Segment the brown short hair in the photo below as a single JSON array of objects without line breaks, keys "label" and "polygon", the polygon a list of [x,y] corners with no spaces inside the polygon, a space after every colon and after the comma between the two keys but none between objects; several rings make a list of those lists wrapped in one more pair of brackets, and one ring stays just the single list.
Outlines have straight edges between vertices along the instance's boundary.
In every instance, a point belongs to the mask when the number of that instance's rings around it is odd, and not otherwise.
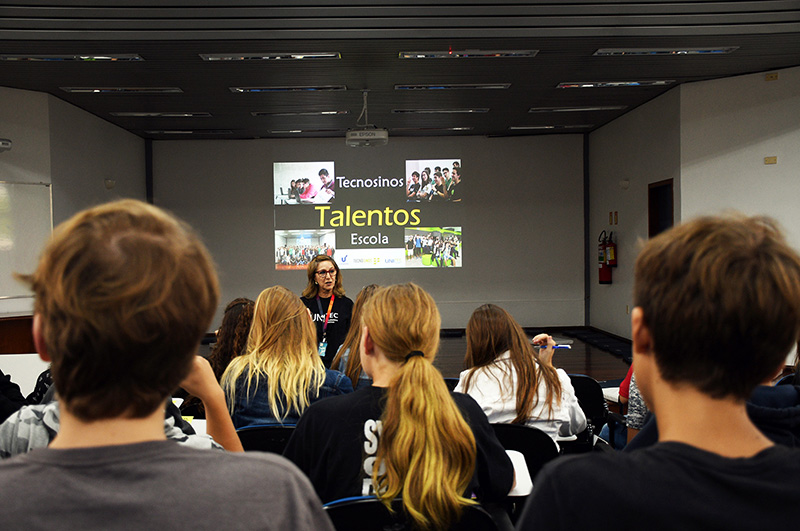
[{"label": "brown short hair", "polygon": [[62,402],[77,417],[87,421],[124,416],[134,418],[146,417],[158,408],[188,373],[192,357],[213,316],[219,297],[218,281],[211,257],[202,243],[188,226],[156,207],[134,200],[123,200],[94,207],[77,214],[57,227],[44,250],[34,273],[18,277],[30,284],[35,296],[34,312],[40,316],[45,345],[52,360],[52,376]]},{"label": "brown short hair", "polygon": [[330,262],[334,267],[336,271],[336,279],[333,290],[335,296],[340,297],[345,295],[345,291],[342,284],[342,277],[340,269],[332,257],[325,255],[317,255],[307,264],[307,271],[308,283],[301,295],[306,298],[312,298],[316,297],[319,291],[319,287],[316,281],[316,272],[318,265],[322,262]]},{"label": "brown short hair", "polygon": [[639,255],[635,265],[634,304],[642,308],[644,321],[651,332],[656,361],[664,380],[675,383],[684,382],[715,398],[732,397],[746,400],[757,385],[769,378],[783,362],[800,335],[800,257],[786,242],[775,222],[769,218],[729,215],[722,217],[703,217],[674,228],[650,240]]}]

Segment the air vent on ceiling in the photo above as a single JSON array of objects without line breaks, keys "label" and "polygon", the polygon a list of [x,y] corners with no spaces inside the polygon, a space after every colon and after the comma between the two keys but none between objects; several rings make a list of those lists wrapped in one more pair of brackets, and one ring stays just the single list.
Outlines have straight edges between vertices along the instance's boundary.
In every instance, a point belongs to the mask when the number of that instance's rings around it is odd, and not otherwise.
[{"label": "air vent on ceiling", "polygon": [[345,115],[350,114],[350,110],[322,110],[318,111],[296,111],[274,112],[257,111],[251,112],[251,116],[273,116],[277,117],[282,116],[315,116],[338,115]]},{"label": "air vent on ceiling", "polygon": [[483,83],[481,84],[399,84],[394,86],[395,90],[435,90],[486,89],[508,89],[512,85],[509,83]]},{"label": "air vent on ceiling", "polygon": [[137,54],[111,54],[93,55],[85,54],[49,55],[31,55],[1,54],[0,60],[7,61],[81,61],[92,62],[115,61],[143,61],[144,59]]},{"label": "air vent on ceiling", "polygon": [[400,52],[398,56],[402,59],[440,59],[463,58],[529,58],[537,55],[538,50],[448,50],[446,51],[428,51],[406,52]]},{"label": "air vent on ceiling", "polygon": [[138,112],[134,111],[130,112],[124,111],[119,112],[109,112],[110,115],[118,117],[163,117],[168,118],[191,117],[212,117],[211,113],[207,112],[182,112],[178,111],[174,112]]},{"label": "air vent on ceiling", "polygon": [[285,53],[253,53],[231,54],[224,54],[220,53],[214,54],[198,54],[204,61],[248,61],[271,60],[300,60],[323,59],[341,59],[341,52],[287,52]]},{"label": "air vent on ceiling", "polygon": [[709,54],[714,55],[731,53],[739,48],[738,46],[732,46],[730,47],[714,47],[692,48],[610,48],[599,49],[592,55],[597,56],[637,56],[646,55],[651,56],[655,55],[660,56],[687,55],[704,55]]},{"label": "air vent on ceiling", "polygon": [[489,108],[455,108],[451,109],[393,109],[391,113],[402,114],[461,114],[484,113],[488,113]]},{"label": "air vent on ceiling", "polygon": [[332,91],[347,90],[346,85],[321,85],[319,86],[276,86],[254,87],[229,87],[230,91],[236,93],[250,93],[273,92],[285,92],[308,91]]},{"label": "air vent on ceiling", "polygon": [[112,94],[174,94],[183,92],[180,88],[176,87],[60,87],[61,90],[70,93]]},{"label": "air vent on ceiling", "polygon": [[616,88],[633,87],[656,86],[665,86],[674,83],[676,80],[650,80],[646,81],[602,81],[580,82],[565,82],[557,84],[557,88]]},{"label": "air vent on ceiling", "polygon": [[628,107],[625,105],[617,105],[615,106],[577,106],[571,107],[567,106],[559,107],[533,107],[529,109],[528,113],[546,113],[569,112],[590,112],[599,111],[622,110]]}]

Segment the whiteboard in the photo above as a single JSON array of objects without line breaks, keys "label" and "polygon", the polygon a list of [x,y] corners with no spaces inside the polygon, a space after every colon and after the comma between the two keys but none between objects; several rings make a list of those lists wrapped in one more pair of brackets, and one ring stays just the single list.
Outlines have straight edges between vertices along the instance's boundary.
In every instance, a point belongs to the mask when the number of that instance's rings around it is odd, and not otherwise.
[{"label": "whiteboard", "polygon": [[14,279],[13,273],[31,273],[35,269],[40,252],[52,232],[52,204],[51,185],[42,183],[17,183],[0,181],[0,310],[18,306],[12,302],[16,299],[32,299],[33,295],[26,285]]}]

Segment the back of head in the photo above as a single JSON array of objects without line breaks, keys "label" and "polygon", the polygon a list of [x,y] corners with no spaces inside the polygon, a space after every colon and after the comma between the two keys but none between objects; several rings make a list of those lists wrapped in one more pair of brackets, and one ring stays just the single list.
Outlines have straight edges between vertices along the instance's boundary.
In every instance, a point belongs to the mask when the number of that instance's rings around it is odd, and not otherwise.
[{"label": "back of head", "polygon": [[41,320],[44,342],[52,361],[51,371],[63,404],[74,415],[86,421],[122,416],[143,417],[157,409],[186,375],[200,340],[209,325],[218,301],[218,281],[211,258],[197,236],[184,224],[156,207],[135,200],[123,200],[98,206],[79,213],[57,227],[44,250],[34,274],[19,277],[30,283],[36,297],[34,310]]},{"label": "back of head", "polygon": [[439,345],[440,316],[432,297],[414,283],[380,288],[365,305],[362,321],[374,343],[390,361],[400,366],[389,387],[382,422],[382,430],[373,477],[378,495],[388,506],[393,498],[402,495],[405,511],[420,528],[445,529],[459,517],[462,507],[472,502],[463,496],[474,470],[476,455],[475,439],[469,426],[464,420],[440,374],[432,365]]},{"label": "back of head", "polygon": [[469,319],[466,330],[467,346],[465,365],[470,370],[464,382],[464,391],[468,392],[472,384],[474,376],[481,368],[494,364],[497,357],[507,352],[517,374],[517,389],[503,389],[515,396],[516,415],[512,423],[523,423],[530,418],[532,409],[538,404],[538,390],[541,379],[546,390],[545,407],[552,413],[554,405],[560,402],[561,386],[556,369],[550,364],[537,364],[537,356],[520,325],[516,321],[505,309],[493,304],[485,304],[476,309]]},{"label": "back of head", "polygon": [[[357,297],[354,303],[351,315],[351,325],[345,338],[331,364],[332,368],[337,369],[344,372],[356,386],[362,371],[359,352],[362,326],[361,324],[364,305],[369,300],[379,287],[377,284],[371,284],[362,288]],[[341,359],[345,351],[349,351],[346,367],[340,366]]]},{"label": "back of head", "polygon": [[687,383],[715,398],[731,397],[742,400],[748,398],[754,387],[775,373],[800,335],[800,257],[790,248],[774,221],[767,218],[732,215],[724,217],[703,217],[673,228],[649,241],[638,257],[635,267],[634,304],[642,308],[644,322],[650,331],[657,364],[664,380],[674,383]]},{"label": "back of head", "polygon": [[246,298],[236,298],[226,306],[221,325],[217,333],[217,341],[209,357],[210,362],[218,381],[232,359],[244,353],[254,313],[255,302]]},{"label": "back of head", "polygon": [[273,286],[262,291],[256,301],[245,354],[232,360],[223,375],[222,383],[228,394],[230,407],[234,407],[237,390],[236,382],[240,376],[246,375],[246,392],[249,396],[252,385],[257,387],[261,378],[266,377],[269,383],[268,395],[271,409],[275,418],[284,418],[292,407],[301,413],[308,405],[308,391],[317,392],[324,381],[325,370],[315,344],[316,332],[305,307],[299,297],[282,286]]}]

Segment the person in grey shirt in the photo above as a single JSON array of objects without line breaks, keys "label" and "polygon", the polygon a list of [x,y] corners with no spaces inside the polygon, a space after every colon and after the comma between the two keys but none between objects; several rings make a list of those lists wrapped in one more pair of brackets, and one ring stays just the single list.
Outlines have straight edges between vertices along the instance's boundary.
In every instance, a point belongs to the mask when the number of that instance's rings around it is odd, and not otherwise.
[{"label": "person in grey shirt", "polygon": [[[208,250],[185,224],[154,206],[128,199],[90,208],[59,225],[46,247],[33,274],[20,276],[35,292],[33,338],[39,357],[49,362],[58,393],[59,428],[50,445],[0,462],[0,519],[4,530],[69,529],[334,529],[308,480],[293,464],[278,455],[233,453],[186,448],[166,439],[163,404],[179,383],[198,396],[214,396],[213,403],[225,402],[220,388],[192,368],[200,339],[208,328],[220,297],[217,277]],[[223,429],[221,439],[236,433]]]}]

